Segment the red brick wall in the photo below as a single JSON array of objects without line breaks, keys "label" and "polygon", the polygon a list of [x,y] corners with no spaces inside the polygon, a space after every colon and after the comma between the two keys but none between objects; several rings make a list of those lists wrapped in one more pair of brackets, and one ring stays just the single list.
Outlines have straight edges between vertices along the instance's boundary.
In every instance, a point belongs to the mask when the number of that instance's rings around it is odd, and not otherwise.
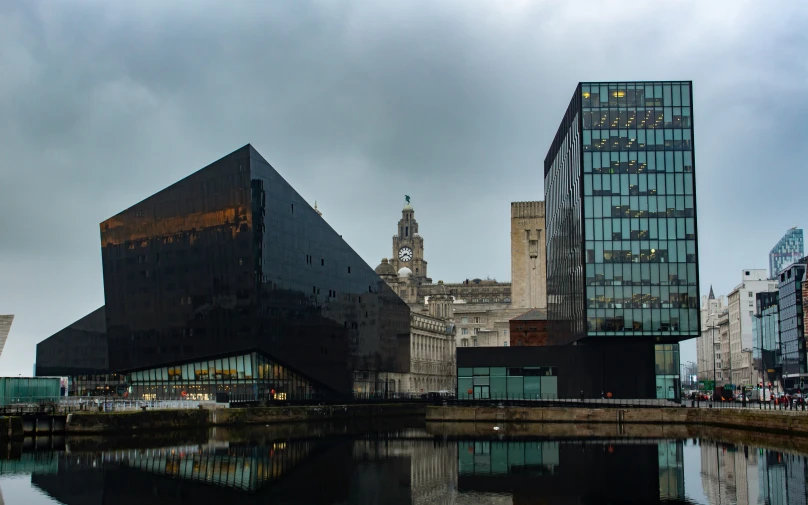
[{"label": "red brick wall", "polygon": [[512,320],[509,321],[510,329],[510,346],[541,346],[550,345],[548,341],[547,320]]}]

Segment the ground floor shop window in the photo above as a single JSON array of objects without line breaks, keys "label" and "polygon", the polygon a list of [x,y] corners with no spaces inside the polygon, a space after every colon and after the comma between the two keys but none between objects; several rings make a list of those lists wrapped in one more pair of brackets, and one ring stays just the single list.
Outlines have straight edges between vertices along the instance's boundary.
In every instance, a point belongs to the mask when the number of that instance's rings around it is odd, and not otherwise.
[{"label": "ground floor shop window", "polygon": [[659,344],[654,346],[655,358],[656,394],[656,399],[663,399],[676,400],[680,398],[679,344]]},{"label": "ground floor shop window", "polygon": [[553,399],[558,397],[557,367],[547,366],[536,366],[534,367],[480,367],[458,368],[458,399]]},{"label": "ground floor shop window", "polygon": [[260,399],[284,400],[309,399],[324,393],[323,388],[318,388],[308,379],[261,354],[253,352],[248,354],[184,363],[132,372],[129,376],[130,394],[131,398],[148,400],[169,399],[211,401],[224,393],[230,401]]}]

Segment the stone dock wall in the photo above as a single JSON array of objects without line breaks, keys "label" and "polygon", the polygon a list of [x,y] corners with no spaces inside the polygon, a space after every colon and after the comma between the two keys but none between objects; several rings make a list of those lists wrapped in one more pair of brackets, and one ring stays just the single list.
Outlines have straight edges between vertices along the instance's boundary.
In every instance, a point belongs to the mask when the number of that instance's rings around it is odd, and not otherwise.
[{"label": "stone dock wall", "polygon": [[242,425],[299,422],[315,422],[331,420],[369,419],[373,418],[415,416],[423,418],[426,406],[422,404],[368,404],[245,408],[219,408],[190,410],[158,410],[135,412],[92,413],[84,412],[67,415],[64,432],[68,434],[89,434],[142,431],[170,430],[216,426],[237,426]]},{"label": "stone dock wall", "polygon": [[551,425],[572,423],[582,425],[611,424],[621,426],[638,425],[665,425],[710,426],[771,433],[808,435],[808,412],[796,411],[773,411],[749,409],[669,408],[613,408],[495,407],[431,406],[404,403],[400,404],[368,404],[230,409],[226,408],[172,410],[102,413],[82,412],[33,421],[17,417],[0,417],[0,439],[15,438],[28,434],[61,433],[71,435],[146,432],[168,432],[181,429],[202,429],[215,426],[246,426],[262,424],[364,420],[418,417],[430,423],[476,423],[486,432],[485,426],[507,423],[516,424],[546,424],[550,430]]},{"label": "stone dock wall", "polygon": [[426,410],[426,422],[527,423],[570,423],[585,424],[589,423],[690,425],[719,426],[740,429],[808,435],[808,412],[796,411],[778,411],[747,409],[673,408],[606,408],[602,409],[590,408],[472,407],[454,407],[428,406]]}]

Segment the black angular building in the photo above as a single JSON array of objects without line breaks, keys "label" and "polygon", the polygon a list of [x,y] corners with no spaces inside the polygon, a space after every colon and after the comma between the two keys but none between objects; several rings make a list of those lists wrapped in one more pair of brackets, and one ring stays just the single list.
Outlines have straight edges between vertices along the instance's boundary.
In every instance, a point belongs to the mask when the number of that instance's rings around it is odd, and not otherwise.
[{"label": "black angular building", "polygon": [[251,145],[247,145],[101,223],[101,239],[109,370],[126,374],[132,397],[210,399],[221,393],[261,398],[290,399],[325,395],[384,394],[394,391],[394,383],[385,374],[409,371],[409,308]]},{"label": "black angular building", "polygon": [[121,393],[125,390],[125,378],[121,375],[110,372],[107,345],[105,308],[101,307],[37,344],[35,376],[52,376],[69,377],[69,394],[74,395],[113,395]]}]

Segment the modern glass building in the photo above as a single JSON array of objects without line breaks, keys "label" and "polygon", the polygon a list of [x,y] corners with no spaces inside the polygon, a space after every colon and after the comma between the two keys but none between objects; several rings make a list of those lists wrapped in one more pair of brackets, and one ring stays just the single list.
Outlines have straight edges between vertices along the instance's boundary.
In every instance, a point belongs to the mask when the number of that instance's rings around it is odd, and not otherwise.
[{"label": "modern glass building", "polygon": [[1,355],[6,342],[14,317],[14,315],[0,315],[0,353]]},{"label": "modern glass building", "polygon": [[[578,85],[544,161],[547,241],[548,317],[554,344],[620,345],[629,341],[647,342],[651,354],[655,345],[678,346],[679,341],[699,336],[699,292],[692,92],[690,81],[657,82],[585,82]],[[673,376],[657,376],[657,393],[665,397],[667,391],[678,391],[678,362]]]},{"label": "modern glass building", "polygon": [[395,392],[396,384],[385,375],[410,371],[409,308],[252,146],[247,145],[100,224],[109,369],[126,374],[133,395],[151,398],[188,398],[209,399],[224,393],[262,398],[291,399],[325,395],[380,394]]},{"label": "modern glass building", "polygon": [[803,257],[804,253],[804,247],[803,230],[795,227],[793,227],[783,236],[769,253],[769,270],[771,279],[776,279],[779,273],[788,266]]},{"label": "modern glass building", "polygon": [[803,304],[803,289],[806,279],[806,264],[808,264],[808,258],[803,258],[794,263],[781,272],[778,279],[779,315],[779,324],[782,360],[782,375],[783,385],[785,389],[801,388],[805,381],[806,374],[806,355],[804,313]]},{"label": "modern glass building", "polygon": [[543,346],[473,347],[457,349],[458,399],[513,399],[534,400],[579,399],[582,392],[586,398],[600,398],[608,392],[616,399],[657,398],[678,398],[679,350],[676,344],[650,344],[635,340],[626,341],[621,345],[555,345]]},{"label": "modern glass building", "polygon": [[102,306],[37,344],[35,371],[36,376],[69,377],[68,391],[70,395],[87,396],[120,396],[126,393],[128,387],[124,375],[110,372],[108,358],[105,307]]},{"label": "modern glass building", "polygon": [[774,385],[779,382],[782,371],[782,353],[780,340],[779,313],[779,292],[760,292],[755,294],[756,302],[756,309],[753,330],[753,360],[754,368],[758,374],[757,382],[766,384],[770,382]]}]

